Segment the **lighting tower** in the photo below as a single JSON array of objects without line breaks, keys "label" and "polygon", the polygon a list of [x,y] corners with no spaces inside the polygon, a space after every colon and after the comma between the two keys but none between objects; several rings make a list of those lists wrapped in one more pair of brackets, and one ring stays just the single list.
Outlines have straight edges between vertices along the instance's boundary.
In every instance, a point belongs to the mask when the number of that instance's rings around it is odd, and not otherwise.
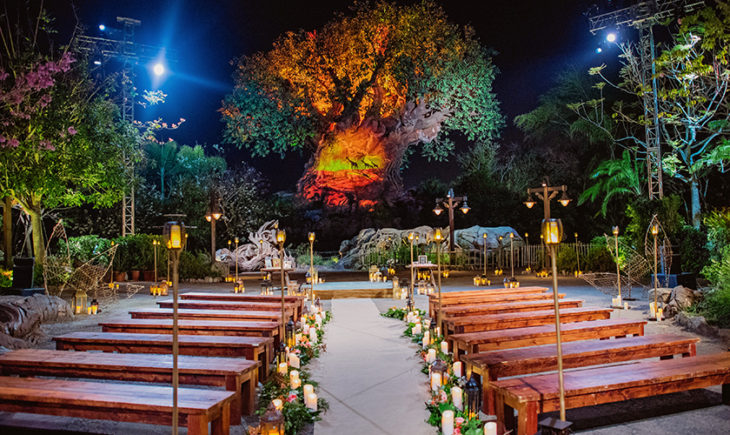
[{"label": "lighting tower", "polygon": [[633,27],[639,31],[639,47],[642,87],[646,89],[651,88],[651,92],[644,92],[642,97],[645,123],[645,132],[647,157],[648,191],[650,199],[663,197],[661,152],[659,130],[657,92],[655,61],[655,45],[653,27],[656,24],[679,15],[692,13],[705,5],[704,0],[646,0],[625,8],[602,14],[589,16],[590,33],[595,34],[606,29],[618,29],[622,27]]},{"label": "lighting tower", "polygon": [[[119,60],[122,64],[121,75],[121,107],[122,119],[131,123],[134,119],[134,73],[133,68],[141,61],[151,61],[159,58],[160,53],[165,51],[160,47],[134,43],[135,28],[141,25],[141,20],[124,17],[116,17],[117,23],[123,25],[122,29],[111,29],[102,24],[98,28],[110,37],[77,36],[76,41],[79,50],[90,54],[96,66],[113,59]],[[125,156],[124,163],[129,175],[128,184],[122,206],[122,236],[135,233],[135,226],[134,222],[135,210],[133,177],[134,169],[129,156]]]}]

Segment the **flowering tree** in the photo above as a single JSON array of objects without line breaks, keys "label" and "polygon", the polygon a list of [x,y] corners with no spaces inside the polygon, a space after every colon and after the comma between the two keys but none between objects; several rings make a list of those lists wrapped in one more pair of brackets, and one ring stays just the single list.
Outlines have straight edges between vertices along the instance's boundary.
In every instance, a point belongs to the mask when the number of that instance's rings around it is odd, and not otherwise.
[{"label": "flowering tree", "polygon": [[[46,26],[48,20],[41,9],[38,16],[38,27],[23,31],[22,26],[5,26],[2,31],[4,53],[0,60],[0,188],[0,195],[12,197],[31,218],[34,253],[39,262],[45,258],[41,213],[43,207],[70,206],[89,203],[100,206],[110,206],[123,196],[125,172],[123,165],[123,155],[133,155],[138,133],[131,125],[118,121],[118,109],[110,100],[106,99],[87,75],[82,62],[78,62],[68,49],[58,53],[42,47],[38,42],[39,31],[48,33]],[[3,25],[10,22],[2,17]]]},{"label": "flowering tree", "polygon": [[448,133],[459,132],[469,139],[487,142],[497,134],[503,121],[491,86],[496,70],[491,61],[490,52],[479,44],[470,28],[457,26],[449,22],[443,10],[430,0],[404,7],[382,1],[375,3],[358,3],[352,16],[339,16],[321,29],[309,32],[289,32],[279,38],[270,51],[239,59],[235,76],[235,87],[221,108],[227,142],[250,149],[255,156],[303,149],[313,154],[298,185],[299,195],[309,201],[321,202],[326,206],[370,206],[379,200],[397,195],[401,186],[400,170],[404,159],[418,145],[424,156],[435,161],[445,159],[454,148]]}]

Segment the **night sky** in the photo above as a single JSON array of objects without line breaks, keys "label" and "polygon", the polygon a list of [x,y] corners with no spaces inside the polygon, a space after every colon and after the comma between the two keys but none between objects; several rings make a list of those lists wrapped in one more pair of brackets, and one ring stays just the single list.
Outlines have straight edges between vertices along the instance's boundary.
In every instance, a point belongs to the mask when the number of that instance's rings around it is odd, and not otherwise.
[{"label": "night sky", "polygon": [[[275,1],[271,0],[181,1],[127,0],[121,1],[77,0],[72,3],[88,35],[100,36],[97,26],[101,23],[115,28],[117,15],[139,19],[143,24],[137,29],[136,42],[162,46],[176,51],[178,61],[169,65],[171,72],[159,86],[169,96],[164,106],[136,109],[136,118],[143,120],[163,116],[166,121],[176,121],[180,116],[187,120],[179,130],[169,132],[169,136],[184,144],[220,144],[223,125],[217,112],[224,95],[232,89],[232,60],[238,56],[268,49],[277,36],[289,30],[318,28],[332,18],[335,12],[345,12],[353,2],[344,0]],[[588,33],[588,24],[584,14],[592,2],[574,0],[540,1],[519,0],[510,2],[490,0],[472,1],[440,0],[452,22],[472,25],[483,45],[496,49],[498,53],[494,60],[500,71],[495,84],[495,89],[508,123],[500,142],[519,141],[519,134],[512,126],[512,118],[535,107],[539,95],[548,89],[556,75],[569,64],[582,69],[617,59],[614,52],[605,50],[601,55],[594,52],[601,39]],[[292,190],[303,169],[306,158],[294,153],[281,160],[276,156],[264,159],[252,159],[244,152],[229,153],[229,165],[245,159],[270,179],[272,190]],[[417,157],[403,176],[408,187],[427,177],[436,176],[448,181],[458,173],[456,158],[447,163],[429,163]],[[60,38],[67,34],[74,21],[71,1],[45,1],[55,19]],[[152,89],[146,64],[140,66],[137,70],[137,88]],[[457,153],[469,146],[464,143],[457,146]]]}]

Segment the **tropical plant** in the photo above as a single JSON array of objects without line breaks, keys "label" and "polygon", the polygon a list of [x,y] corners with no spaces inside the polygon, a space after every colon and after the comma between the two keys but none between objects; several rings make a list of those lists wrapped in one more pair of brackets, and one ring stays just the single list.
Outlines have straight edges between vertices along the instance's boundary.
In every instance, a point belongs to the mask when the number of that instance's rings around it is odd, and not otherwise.
[{"label": "tropical plant", "polygon": [[615,196],[623,196],[638,197],[642,195],[642,187],[643,183],[639,171],[639,164],[637,159],[633,156],[629,150],[624,150],[620,159],[602,161],[591,175],[591,179],[596,182],[580,194],[578,204],[580,205],[588,201],[594,202],[601,199],[601,212],[603,216],[606,216],[608,204]]}]

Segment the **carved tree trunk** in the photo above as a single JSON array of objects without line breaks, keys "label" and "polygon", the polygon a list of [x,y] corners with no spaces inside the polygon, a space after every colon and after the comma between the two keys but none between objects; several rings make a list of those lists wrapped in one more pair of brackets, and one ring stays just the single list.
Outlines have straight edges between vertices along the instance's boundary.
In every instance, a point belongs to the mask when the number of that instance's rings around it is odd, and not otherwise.
[{"label": "carved tree trunk", "polygon": [[397,198],[403,190],[400,169],[407,148],[420,142],[429,143],[437,137],[447,113],[430,109],[422,103],[407,103],[401,116],[382,119],[366,118],[360,122],[356,117],[351,121],[333,124],[330,131],[322,136],[317,143],[317,148],[298,183],[299,196],[310,202],[320,202],[326,207],[358,207],[369,208],[381,201]]}]

